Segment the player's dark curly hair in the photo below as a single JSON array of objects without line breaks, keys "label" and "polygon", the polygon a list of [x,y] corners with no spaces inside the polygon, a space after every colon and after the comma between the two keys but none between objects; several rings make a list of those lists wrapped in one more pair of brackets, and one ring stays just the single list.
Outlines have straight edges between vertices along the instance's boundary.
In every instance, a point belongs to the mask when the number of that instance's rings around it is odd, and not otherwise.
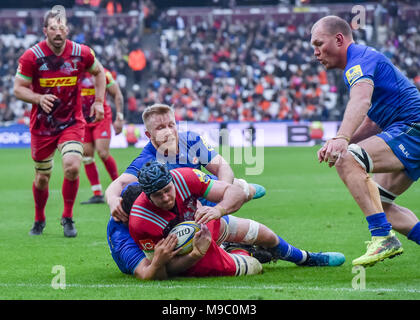
[{"label": "player's dark curly hair", "polygon": [[136,184],[132,184],[127,187],[122,195],[122,209],[128,214],[129,214],[133,205],[133,204],[138,197],[142,192],[143,191],[140,185]]}]

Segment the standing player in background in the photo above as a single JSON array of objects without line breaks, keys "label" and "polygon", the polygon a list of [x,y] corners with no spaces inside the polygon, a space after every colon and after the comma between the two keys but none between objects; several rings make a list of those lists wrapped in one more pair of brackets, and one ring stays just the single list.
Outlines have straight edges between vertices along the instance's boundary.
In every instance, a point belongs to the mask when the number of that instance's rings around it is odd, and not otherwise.
[{"label": "standing player in background", "polygon": [[83,75],[86,70],[95,77],[95,100],[91,108],[91,115],[95,117],[95,121],[101,121],[104,116],[103,106],[105,93],[105,74],[102,66],[95,58],[93,51],[88,47],[66,39],[68,34],[65,14],[61,11],[52,10],[47,12],[44,18],[44,32],[46,39],[27,50],[20,58],[14,85],[14,93],[17,98],[32,104],[30,124],[31,140],[31,154],[35,164],[35,179],[32,187],[35,205],[35,222],[30,232],[31,235],[41,235],[45,226],[45,208],[49,194],[49,182],[53,166],[53,159],[56,148],[61,152],[64,175],[62,190],[64,205],[61,222],[66,237],[75,237],[77,233],[73,219],[73,207],[79,186],[79,173],[83,151],[83,142],[85,123],[81,106],[80,83]]},{"label": "standing player in background", "polygon": [[[82,88],[81,92],[82,98],[82,108],[84,117],[87,123],[85,130],[83,160],[85,171],[93,192],[93,196],[80,204],[86,204],[105,203],[102,191],[102,186],[100,182],[98,170],[95,163],[94,154],[96,150],[106,169],[112,180],[118,178],[118,171],[116,162],[110,153],[111,128],[112,120],[112,112],[111,108],[106,101],[106,97],[104,97],[104,119],[98,122],[90,115],[91,106],[95,100],[95,95],[94,78],[89,72],[85,72],[82,82]],[[104,68],[106,79],[106,91],[113,97],[116,110],[116,116],[113,125],[116,136],[122,131],[124,117],[123,114],[123,97],[119,85],[114,79],[110,71]]]},{"label": "standing player in background", "polygon": [[[337,16],[328,16],[319,20],[312,28],[312,41],[315,57],[328,69],[338,68],[344,70],[344,80],[350,91],[350,99],[346,107],[342,123],[335,138],[330,139],[318,152],[319,162],[328,161],[330,167],[335,165],[338,173],[366,217],[372,238],[368,245],[366,254],[354,260],[353,265],[369,266],[387,258],[391,258],[403,253],[403,247],[391,228],[405,235],[411,240],[420,245],[420,224],[418,218],[408,209],[392,204],[396,196],[402,194],[415,181],[420,177],[420,94],[414,85],[382,54],[370,47],[354,44],[351,28],[347,22]],[[370,177],[369,173],[375,173],[375,181]]]}]

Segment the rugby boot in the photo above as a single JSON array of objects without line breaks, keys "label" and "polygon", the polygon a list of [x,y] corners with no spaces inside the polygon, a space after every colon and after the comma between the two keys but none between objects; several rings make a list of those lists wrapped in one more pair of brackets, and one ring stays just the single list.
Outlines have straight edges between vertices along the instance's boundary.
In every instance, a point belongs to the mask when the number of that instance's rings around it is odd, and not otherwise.
[{"label": "rugby boot", "polygon": [[367,252],[362,256],[352,261],[354,266],[372,266],[378,262],[383,260],[387,258],[393,258],[397,256],[402,254],[404,250],[403,250],[401,242],[398,239],[393,231],[390,231],[389,236],[372,236],[371,241],[367,241]]}]

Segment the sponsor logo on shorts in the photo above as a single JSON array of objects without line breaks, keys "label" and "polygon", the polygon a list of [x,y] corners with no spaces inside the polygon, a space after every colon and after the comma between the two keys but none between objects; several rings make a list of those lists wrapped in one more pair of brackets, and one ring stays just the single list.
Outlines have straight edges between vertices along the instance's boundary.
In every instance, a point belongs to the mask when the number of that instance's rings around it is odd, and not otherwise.
[{"label": "sponsor logo on shorts", "polygon": [[400,143],[399,148],[402,152],[407,158],[410,156],[410,153],[408,152],[403,144],[401,144]]},{"label": "sponsor logo on shorts", "polygon": [[69,86],[75,86],[77,82],[77,77],[75,76],[71,76],[73,77],[68,77],[48,78],[40,78],[39,81],[41,87],[50,87]]}]

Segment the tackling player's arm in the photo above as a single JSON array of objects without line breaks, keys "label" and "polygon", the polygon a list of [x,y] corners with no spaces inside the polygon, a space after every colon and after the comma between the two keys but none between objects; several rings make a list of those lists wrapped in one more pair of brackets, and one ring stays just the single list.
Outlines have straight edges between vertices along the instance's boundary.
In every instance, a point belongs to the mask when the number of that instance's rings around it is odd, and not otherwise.
[{"label": "tackling player's arm", "polygon": [[105,192],[105,197],[111,213],[115,221],[127,222],[129,215],[122,208],[121,204],[122,200],[121,195],[123,188],[129,184],[137,181],[137,177],[131,174],[123,173],[109,185]]},{"label": "tackling player's arm", "polygon": [[95,115],[95,122],[102,120],[104,117],[104,107],[103,107],[106,89],[106,83],[105,72],[103,67],[101,63],[95,58],[92,67],[87,71],[92,74],[95,80],[94,82],[95,90],[95,100],[91,107],[91,112],[90,116]]},{"label": "tackling player's arm", "polygon": [[334,166],[335,162],[340,160],[340,156],[346,153],[349,142],[358,128],[362,123],[367,114],[371,104],[371,99],[374,87],[372,82],[364,81],[360,81],[352,86],[350,93],[350,98],[345,111],[342,123],[337,133],[336,137],[328,141],[318,152],[318,158],[319,162],[328,161],[330,166]]},{"label": "tackling player's arm", "polygon": [[234,180],[234,174],[232,169],[230,166],[222,156],[218,154],[208,163],[205,167],[209,172],[218,177],[219,180],[224,181],[225,181],[232,184]]},{"label": "tackling player's arm", "polygon": [[[116,116],[115,120],[113,124],[115,132],[115,134],[118,134],[122,132],[122,130],[124,122],[123,105],[124,101],[122,93],[119,86],[117,82],[112,78],[112,82],[107,86],[107,92],[113,97],[116,110]],[[107,77],[112,77],[112,76],[109,71],[108,73],[107,71]]]},{"label": "tackling player's arm", "polygon": [[213,207],[203,206],[198,208],[195,214],[195,221],[199,224],[204,224],[212,220],[221,218],[222,216],[233,213],[240,209],[243,204],[247,201],[247,197],[241,188],[235,185],[222,181],[212,180],[208,188],[209,188],[203,196],[206,199],[212,202],[219,203]]}]

